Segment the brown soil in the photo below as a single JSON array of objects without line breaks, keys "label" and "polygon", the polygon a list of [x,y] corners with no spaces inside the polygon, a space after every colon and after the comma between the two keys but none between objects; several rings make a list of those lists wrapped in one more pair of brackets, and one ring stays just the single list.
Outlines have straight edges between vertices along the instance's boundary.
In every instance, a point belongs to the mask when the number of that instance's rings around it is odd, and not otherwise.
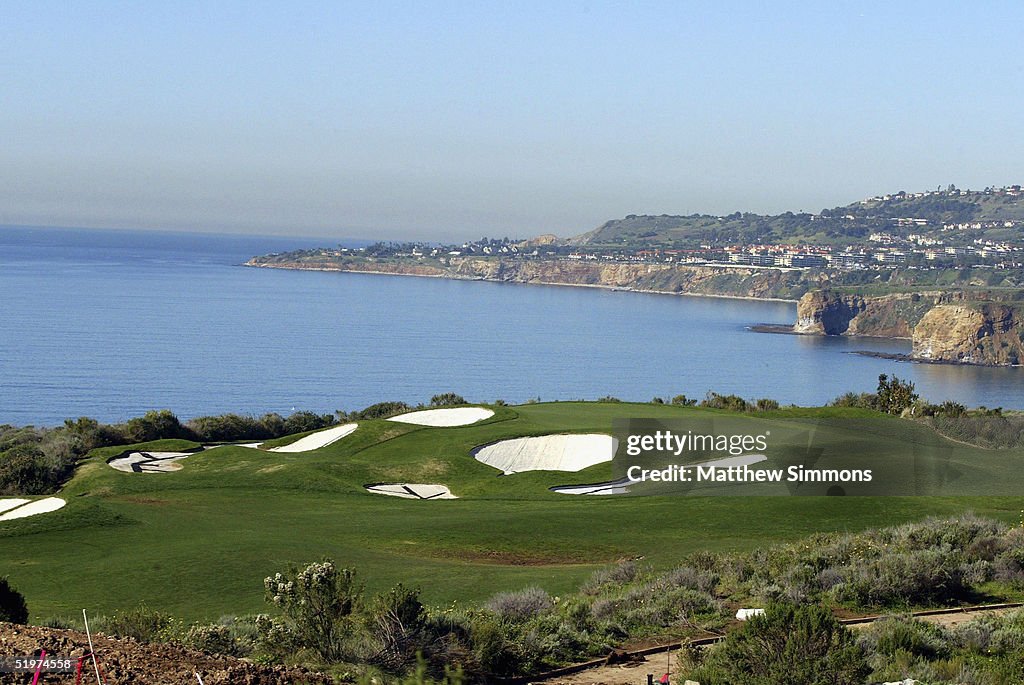
[{"label": "brown soil", "polygon": [[[128,639],[115,639],[100,635],[92,635],[104,685],[197,685],[196,673],[200,675],[205,685],[282,685],[287,684],[328,685],[334,682],[330,677],[299,668],[257,665],[236,658],[218,655],[214,656],[172,644],[144,644]],[[70,657],[77,662],[77,658],[88,654],[88,640],[83,632],[0,623],[0,657],[29,656],[38,654],[40,649],[45,649],[48,657]],[[75,681],[75,674],[44,674],[40,680],[41,685],[72,685]],[[0,683],[31,683],[32,675],[0,674]],[[86,660],[82,682],[95,685],[96,677],[91,660]]]}]

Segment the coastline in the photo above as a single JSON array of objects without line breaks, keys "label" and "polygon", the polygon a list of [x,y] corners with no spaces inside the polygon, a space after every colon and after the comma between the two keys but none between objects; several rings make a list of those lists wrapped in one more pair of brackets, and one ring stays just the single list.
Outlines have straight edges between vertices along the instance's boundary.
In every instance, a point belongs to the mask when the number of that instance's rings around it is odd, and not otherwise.
[{"label": "coastline", "polygon": [[636,288],[625,286],[544,281],[523,281],[505,280],[482,277],[466,277],[453,274],[421,274],[390,271],[320,267],[279,266],[268,264],[253,264],[248,262],[241,265],[246,267],[301,271],[338,272],[347,273],[428,278],[438,278],[465,281],[478,281],[502,284],[552,286],[586,288],[591,288],[634,293],[677,296],[755,301],[760,302],[779,302],[796,304],[799,300],[783,298],[746,296],[714,293],[680,292]]}]

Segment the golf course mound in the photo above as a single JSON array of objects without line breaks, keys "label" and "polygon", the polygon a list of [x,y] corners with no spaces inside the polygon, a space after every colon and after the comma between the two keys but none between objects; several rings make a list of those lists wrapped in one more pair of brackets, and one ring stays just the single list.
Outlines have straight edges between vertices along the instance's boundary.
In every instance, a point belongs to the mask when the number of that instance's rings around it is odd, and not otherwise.
[{"label": "golf course mound", "polygon": [[40,500],[29,500],[20,498],[0,499],[0,521],[13,520],[51,512],[61,509],[66,503],[64,499],[53,497],[48,497]]},{"label": "golf course mound", "polygon": [[500,470],[506,475],[528,471],[579,471],[594,465],[611,461],[616,451],[617,441],[610,436],[602,434],[560,434],[536,437],[526,437],[500,441],[474,450],[474,457],[479,461]]},{"label": "golf course mound", "polygon": [[434,427],[452,427],[469,425],[491,417],[495,414],[492,410],[480,407],[460,407],[458,408],[432,409],[412,412],[389,418],[389,421]]},{"label": "golf course mound", "polygon": [[338,441],[354,432],[358,428],[358,423],[349,423],[313,433],[287,445],[272,448],[268,451],[283,453],[296,453],[312,451],[326,446]]},{"label": "golf course mound", "polygon": [[439,499],[457,499],[445,485],[435,484],[400,483],[384,483],[365,486],[368,491],[373,493],[410,499],[430,500]]},{"label": "golf course mound", "polygon": [[176,471],[182,468],[178,461],[196,454],[196,452],[158,452],[137,451],[112,459],[107,463],[114,469],[125,472],[144,473],[164,473]]}]

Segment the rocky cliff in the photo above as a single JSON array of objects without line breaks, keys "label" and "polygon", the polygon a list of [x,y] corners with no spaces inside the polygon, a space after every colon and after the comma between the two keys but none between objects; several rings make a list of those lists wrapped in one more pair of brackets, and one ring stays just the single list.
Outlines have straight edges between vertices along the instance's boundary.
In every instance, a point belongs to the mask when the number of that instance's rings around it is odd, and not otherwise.
[{"label": "rocky cliff", "polygon": [[1020,325],[1024,318],[1013,304],[971,299],[964,293],[923,293],[868,297],[824,290],[807,293],[799,300],[795,332],[804,334],[853,335],[905,338],[913,340],[911,358],[926,361],[988,365],[1012,365],[1024,362],[1024,328]]},{"label": "rocky cliff", "polygon": [[991,302],[968,302],[938,305],[928,311],[914,329],[912,356],[924,360],[990,365],[1016,365],[1024,362],[1024,329],[1020,312],[1013,306]]},{"label": "rocky cliff", "polygon": [[366,272],[524,283],[591,286],[669,293],[761,298],[797,299],[811,287],[820,287],[820,282],[800,271],[668,264],[556,259],[510,259],[490,257],[452,257],[443,262],[434,260],[384,259],[344,257],[325,251],[310,251],[252,258],[246,265],[260,267],[313,270]]},{"label": "rocky cliff", "polygon": [[794,271],[658,264],[572,260],[508,260],[466,257],[451,259],[449,265],[452,274],[458,277],[506,282],[596,286],[679,294],[691,294],[765,298],[794,299],[806,292],[808,285],[802,272]]},{"label": "rocky cliff", "polygon": [[832,335],[856,335],[897,338],[911,338],[914,327],[924,314],[940,300],[941,293],[907,294],[869,297],[853,294],[843,294],[828,290],[822,290],[806,293],[798,303],[797,320],[794,331],[800,333]]}]

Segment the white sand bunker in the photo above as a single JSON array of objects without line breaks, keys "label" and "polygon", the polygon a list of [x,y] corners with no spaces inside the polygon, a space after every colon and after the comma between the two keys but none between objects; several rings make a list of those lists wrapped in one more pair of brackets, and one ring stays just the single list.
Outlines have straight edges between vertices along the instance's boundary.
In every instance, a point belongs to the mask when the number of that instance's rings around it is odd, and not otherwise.
[{"label": "white sand bunker", "polygon": [[389,418],[389,421],[435,427],[449,427],[469,425],[488,418],[495,414],[492,410],[480,407],[463,407],[459,408],[434,409],[412,412]]},{"label": "white sand bunker", "polygon": [[560,494],[583,495],[606,495],[627,494],[629,491],[629,486],[632,481],[627,478],[616,480],[593,484],[562,486],[551,487],[550,490]]},{"label": "white sand bunker", "polygon": [[313,433],[287,445],[272,448],[268,451],[283,453],[294,453],[310,451],[327,446],[351,434],[358,427],[358,423],[349,423]]},{"label": "white sand bunker", "polygon": [[124,472],[147,473],[160,473],[180,470],[182,466],[175,462],[193,455],[197,452],[156,452],[136,451],[124,456],[113,459],[108,462],[111,467]]},{"label": "white sand bunker", "polygon": [[397,483],[393,484],[379,484],[366,486],[367,491],[374,493],[404,498],[425,500],[440,499],[458,499],[450,491],[447,486],[436,484]]},{"label": "white sand bunker", "polygon": [[477,460],[501,470],[506,474],[538,470],[579,471],[594,465],[611,461],[617,448],[617,441],[610,436],[601,434],[563,435],[518,438],[499,442],[475,450],[474,456]]},{"label": "white sand bunker", "polygon": [[0,511],[6,512],[0,516],[0,521],[7,521],[55,511],[65,506],[65,500],[55,497],[50,497],[39,500],[28,500],[15,498],[9,499],[0,499]]}]

